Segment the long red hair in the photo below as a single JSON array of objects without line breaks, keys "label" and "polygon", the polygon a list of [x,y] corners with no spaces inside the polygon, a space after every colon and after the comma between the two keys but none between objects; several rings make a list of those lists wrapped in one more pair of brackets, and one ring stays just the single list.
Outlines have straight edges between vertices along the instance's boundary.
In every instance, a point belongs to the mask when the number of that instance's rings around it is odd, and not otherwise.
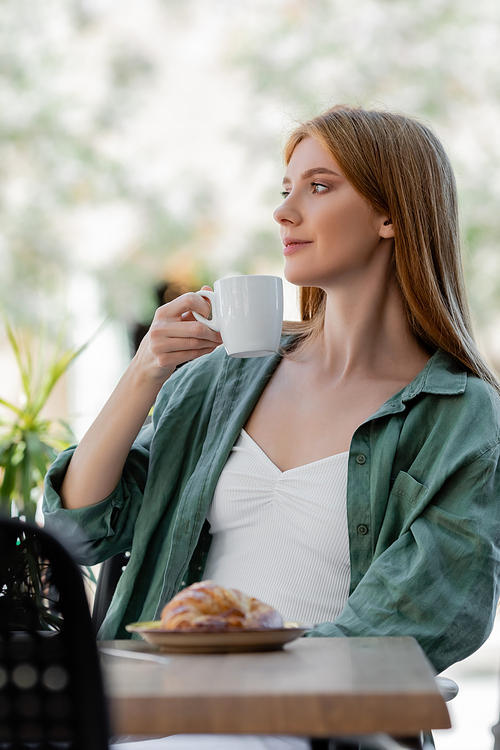
[{"label": "long red hair", "polygon": [[[390,216],[394,227],[394,270],[401,292],[409,325],[415,336],[431,349],[443,348],[469,371],[491,384],[500,392],[500,384],[479,352],[473,336],[462,270],[456,184],[452,168],[442,144],[432,131],[417,120],[401,114],[344,105],[338,105],[296,128],[288,138],[284,148],[284,157],[287,165],[297,144],[306,137],[312,137],[331,155],[351,184],[376,212]],[[323,327],[326,296],[324,290],[304,286],[300,291],[301,323],[290,326],[304,338],[317,334]]]}]

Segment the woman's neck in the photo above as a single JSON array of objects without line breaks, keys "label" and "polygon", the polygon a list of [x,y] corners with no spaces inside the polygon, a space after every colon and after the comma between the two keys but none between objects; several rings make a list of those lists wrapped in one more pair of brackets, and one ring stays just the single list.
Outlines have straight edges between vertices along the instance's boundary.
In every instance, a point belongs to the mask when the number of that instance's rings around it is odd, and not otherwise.
[{"label": "woman's neck", "polygon": [[320,369],[331,378],[338,382],[355,377],[362,380],[391,379],[409,383],[428,361],[430,354],[412,332],[407,321],[399,287],[392,274],[386,284],[364,283],[325,290],[327,296],[323,330],[303,348],[302,356],[309,358],[311,354]]}]

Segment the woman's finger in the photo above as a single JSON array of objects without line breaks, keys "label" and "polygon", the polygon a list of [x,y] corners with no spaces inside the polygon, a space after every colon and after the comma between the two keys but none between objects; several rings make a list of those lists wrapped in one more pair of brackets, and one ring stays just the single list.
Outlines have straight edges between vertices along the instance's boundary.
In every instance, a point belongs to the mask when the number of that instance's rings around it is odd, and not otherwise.
[{"label": "woman's finger", "polygon": [[216,342],[220,343],[220,334],[201,322],[194,319],[182,319],[181,321],[173,320],[165,320],[157,321],[154,326],[151,326],[150,333],[151,338],[157,340],[167,339],[171,337],[190,338],[194,338],[211,342]]},{"label": "woman's finger", "polygon": [[221,341],[220,334],[212,330],[203,324],[198,322],[185,321],[180,323],[172,323],[169,325],[159,325],[150,331],[151,346],[153,350],[160,351],[167,351],[176,350],[180,348],[197,348],[200,346],[220,345]]},{"label": "woman's finger", "polygon": [[180,296],[174,300],[160,307],[156,312],[154,322],[165,319],[174,320],[181,320],[183,314],[195,311],[207,318],[211,308],[209,300],[195,293],[187,293]]}]

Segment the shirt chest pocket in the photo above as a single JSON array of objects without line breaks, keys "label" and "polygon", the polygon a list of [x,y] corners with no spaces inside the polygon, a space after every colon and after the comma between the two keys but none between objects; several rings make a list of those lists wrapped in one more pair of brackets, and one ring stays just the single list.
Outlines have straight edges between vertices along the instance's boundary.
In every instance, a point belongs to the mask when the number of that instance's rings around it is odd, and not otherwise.
[{"label": "shirt chest pocket", "polygon": [[426,507],[431,493],[427,487],[415,479],[405,471],[400,471],[392,482],[387,502],[381,522],[380,531],[376,544],[376,554],[380,554],[409,530],[410,526]]},{"label": "shirt chest pocket", "polygon": [[419,482],[406,472],[400,471],[396,478],[391,491],[391,497],[400,498],[412,508],[421,507],[425,502],[428,492],[428,488]]},{"label": "shirt chest pocket", "polygon": [[394,532],[398,526],[398,531],[397,536],[399,536],[407,531],[413,522],[421,513],[428,503],[429,491],[427,487],[415,479],[409,474],[400,470],[395,480],[389,497],[388,510],[391,513]]}]

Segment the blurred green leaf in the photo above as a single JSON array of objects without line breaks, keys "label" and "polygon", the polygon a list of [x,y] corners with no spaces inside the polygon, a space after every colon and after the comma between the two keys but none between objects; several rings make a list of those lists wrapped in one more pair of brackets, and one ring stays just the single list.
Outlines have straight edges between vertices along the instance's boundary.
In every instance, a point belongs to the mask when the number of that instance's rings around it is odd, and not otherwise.
[{"label": "blurred green leaf", "polygon": [[66,347],[65,342],[65,326],[61,327],[55,341],[51,339],[46,326],[42,323],[37,330],[16,327],[9,320],[4,310],[0,308],[7,336],[19,371],[23,394],[23,403],[18,405],[1,398],[0,403],[11,412],[11,418],[3,418],[0,424],[0,504],[8,514],[13,500],[20,514],[30,520],[34,519],[36,508],[36,491],[42,491],[45,474],[59,452],[75,441],[69,424],[61,420],[43,418],[40,413],[58,381],[78,355],[87,347],[91,339],[78,347]]}]

